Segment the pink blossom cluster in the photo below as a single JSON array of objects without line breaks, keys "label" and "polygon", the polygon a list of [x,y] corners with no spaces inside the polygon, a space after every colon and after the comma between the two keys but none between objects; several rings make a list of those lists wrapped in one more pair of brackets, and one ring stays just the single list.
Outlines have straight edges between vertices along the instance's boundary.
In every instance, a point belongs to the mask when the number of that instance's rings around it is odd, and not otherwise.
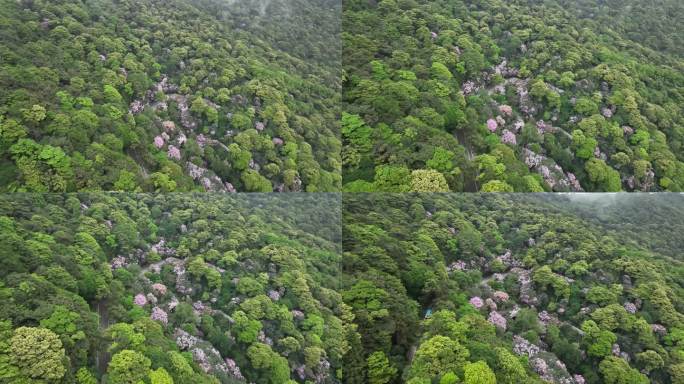
[{"label": "pink blossom cluster", "polygon": [[625,135],[630,135],[634,133],[634,129],[628,126],[622,126],[624,136]]},{"label": "pink blossom cluster", "polygon": [[150,317],[152,320],[159,321],[165,325],[168,324],[168,316],[166,312],[160,308],[158,307],[154,307],[153,309]]},{"label": "pink blossom cluster", "polygon": [[541,376],[546,376],[548,373],[548,366],[545,360],[544,360],[540,358],[535,358],[533,361],[533,370]]},{"label": "pink blossom cluster", "polygon": [[116,269],[125,267],[126,265],[126,258],[122,256],[116,256],[116,257],[112,259],[111,266],[112,269]]},{"label": "pink blossom cluster", "polygon": [[546,132],[548,127],[544,121],[543,120],[539,120],[536,125],[539,134],[542,135]]},{"label": "pink blossom cluster", "polygon": [[228,372],[235,378],[239,380],[244,380],[244,378],[239,368],[234,360],[226,357],[225,362],[228,368]]},{"label": "pink blossom cluster", "polygon": [[148,293],[146,296],[148,303],[151,303],[153,306],[157,304],[157,299],[152,293]]},{"label": "pink blossom cluster", "polygon": [[510,116],[512,113],[512,107],[508,105],[500,105],[499,107],[499,111],[503,114],[507,116]]},{"label": "pink blossom cluster", "polygon": [[470,299],[469,302],[471,305],[478,309],[482,308],[484,304],[484,301],[479,297],[475,296]]},{"label": "pink blossom cluster", "polygon": [[653,332],[659,334],[659,335],[663,335],[667,334],[667,328],[664,326],[660,324],[651,324],[651,328]]},{"label": "pink blossom cluster", "polygon": [[586,382],[585,378],[582,375],[576,374],[572,376],[575,382],[575,384],[585,384]]},{"label": "pink blossom cluster", "polygon": [[199,348],[196,348],[192,350],[192,352],[193,358],[203,370],[206,374],[207,373],[211,370],[211,366],[207,360],[206,354],[204,350]]},{"label": "pink blossom cluster", "polygon": [[529,150],[525,149],[524,152],[524,161],[528,168],[532,168],[536,167],[540,165],[544,159],[544,157]]},{"label": "pink blossom cluster", "polygon": [[179,303],[179,301],[174,297],[168,304],[169,311],[173,311]]},{"label": "pink blossom cluster", "polygon": [[612,345],[612,349],[611,351],[614,356],[619,356],[621,351],[619,344],[615,343]]},{"label": "pink blossom cluster", "polygon": [[523,120],[516,120],[516,122],[514,124],[514,129],[516,133],[520,131],[523,128],[525,124]]},{"label": "pink blossom cluster", "polygon": [[582,191],[582,188],[574,173],[567,172],[567,178],[570,185],[573,191]]},{"label": "pink blossom cluster", "polygon": [[518,355],[524,355],[528,357],[532,357],[538,354],[540,351],[539,347],[531,343],[525,339],[519,336],[515,335],[513,338],[513,351]]},{"label": "pink blossom cluster", "polygon": [[182,350],[186,350],[191,348],[196,345],[199,340],[195,337],[184,331],[180,329],[176,329],[176,343],[178,347]]},{"label": "pink blossom cluster", "polygon": [[160,296],[161,296],[165,295],[167,291],[167,287],[163,284],[159,283],[156,283],[151,285],[151,287],[154,293]]},{"label": "pink blossom cluster", "polygon": [[505,144],[516,145],[517,143],[516,135],[507,129],[505,129],[502,134],[502,140]]},{"label": "pink blossom cluster", "polygon": [[165,142],[163,138],[160,136],[156,136],[154,139],[154,144],[156,148],[160,149],[164,146]]},{"label": "pink blossom cluster", "polygon": [[438,34],[436,32],[432,31],[430,32],[431,34],[432,39],[436,39],[438,36]]},{"label": "pink blossom cluster", "polygon": [[179,160],[181,159],[181,155],[180,150],[176,147],[172,145],[170,145],[167,152],[168,157],[172,159]]},{"label": "pink blossom cluster", "polygon": [[306,367],[305,365],[301,365],[296,368],[295,367],[295,371],[301,380],[304,380],[306,377]]},{"label": "pink blossom cluster", "polygon": [[134,304],[135,304],[141,307],[145,306],[147,304],[147,300],[146,296],[142,293],[138,293],[134,298]]},{"label": "pink blossom cluster", "polygon": [[206,171],[207,170],[203,168],[198,166],[191,162],[188,162],[187,165],[188,174],[195,180],[196,180],[202,177]]},{"label": "pink blossom cluster", "polygon": [[486,123],[487,125],[487,127],[490,132],[494,132],[497,130],[498,126],[497,120],[489,118]]},{"label": "pink blossom cluster", "polygon": [[613,112],[611,109],[604,107],[601,111],[602,115],[606,118],[610,118],[613,116]]},{"label": "pink blossom cluster", "polygon": [[184,133],[181,132],[178,137],[177,140],[178,145],[181,146],[187,141],[187,138]]},{"label": "pink blossom cluster", "polygon": [[551,315],[548,312],[544,310],[538,314],[538,317],[541,322],[545,324],[548,324],[552,319]]},{"label": "pink blossom cluster", "polygon": [[506,330],[507,322],[505,318],[500,313],[496,311],[493,311],[489,313],[488,321],[497,327],[503,330]]},{"label": "pink blossom cluster", "polygon": [[294,309],[296,310],[292,310],[291,313],[292,314],[294,318],[299,320],[304,319],[305,315],[304,312]]},{"label": "pink blossom cluster", "polygon": [[271,300],[276,301],[280,300],[281,297],[280,292],[279,292],[275,290],[269,290],[268,295],[268,296]]},{"label": "pink blossom cluster", "polygon": [[264,130],[265,126],[266,125],[262,122],[257,122],[255,125],[255,129],[260,132]]},{"label": "pink blossom cluster", "polygon": [[276,146],[282,146],[284,143],[283,139],[276,137],[275,136],[272,140],[273,144]]},{"label": "pink blossom cluster", "polygon": [[466,270],[466,264],[464,261],[460,260],[457,261],[452,263],[447,267],[447,272],[452,272],[456,270]]},{"label": "pink blossom cluster", "polygon": [[624,305],[625,310],[631,314],[635,314],[637,310],[637,308],[635,304],[630,302],[625,302]]},{"label": "pink blossom cluster", "polygon": [[506,292],[502,291],[495,291],[493,294],[494,301],[495,300],[499,302],[505,302],[509,300],[509,296]]},{"label": "pink blossom cluster", "polygon": [[462,93],[463,91],[464,95],[467,95],[477,90],[477,88],[474,82],[472,81],[466,81],[462,86]]},{"label": "pink blossom cluster", "polygon": [[203,312],[205,309],[205,307],[201,301],[197,301],[192,304],[193,308],[194,309],[199,312]]}]

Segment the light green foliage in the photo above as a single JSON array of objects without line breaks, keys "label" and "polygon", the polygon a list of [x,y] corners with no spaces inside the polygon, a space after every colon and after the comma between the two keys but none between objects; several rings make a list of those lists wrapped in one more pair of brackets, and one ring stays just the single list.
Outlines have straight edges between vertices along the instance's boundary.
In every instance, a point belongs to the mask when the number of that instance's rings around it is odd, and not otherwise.
[{"label": "light green foliage", "polygon": [[647,377],[634,368],[630,368],[629,364],[624,360],[620,358],[612,356],[609,356],[600,363],[599,370],[606,384],[646,384],[650,382]]},{"label": "light green foliage", "polygon": [[411,185],[410,192],[449,192],[450,190],[444,175],[437,171],[433,170],[427,170],[414,170],[411,174]]},{"label": "light green foliage", "polygon": [[486,362],[482,361],[478,361],[478,362],[466,364],[464,368],[464,384],[497,384],[496,376],[489,367]]},{"label": "light green foliage", "polygon": [[65,375],[67,362],[64,350],[62,344],[57,335],[48,329],[28,327],[18,327],[14,332],[10,341],[10,349],[11,363],[18,368],[21,375],[28,379],[39,381],[56,381],[61,379]]},{"label": "light green foliage", "polygon": [[416,353],[414,361],[411,367],[411,377],[420,377],[431,378],[449,371],[459,371],[463,369],[469,356],[469,351],[456,341],[444,336],[434,336],[420,345]]},{"label": "light green foliage", "polygon": [[397,369],[391,365],[386,355],[381,351],[377,351],[370,355],[367,360],[368,367],[369,383],[372,384],[385,384],[391,381],[397,373]]},{"label": "light green foliage", "polygon": [[159,369],[151,371],[149,375],[150,381],[151,384],[172,384],[174,383],[173,379],[164,368],[159,368]]},{"label": "light green foliage", "polygon": [[137,384],[147,378],[150,372],[150,367],[151,363],[149,359],[142,354],[138,352],[130,350],[123,350],[113,355],[108,367],[107,372],[109,382],[113,384]]}]

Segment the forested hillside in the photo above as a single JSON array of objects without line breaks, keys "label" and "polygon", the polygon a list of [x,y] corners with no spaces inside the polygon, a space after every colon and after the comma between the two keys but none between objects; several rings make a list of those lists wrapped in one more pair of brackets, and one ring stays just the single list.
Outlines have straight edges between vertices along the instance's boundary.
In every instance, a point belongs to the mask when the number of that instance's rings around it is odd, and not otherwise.
[{"label": "forested hillside", "polygon": [[343,2],[343,105],[342,126],[344,191],[409,191],[684,191],[684,27],[684,2],[677,0],[383,0],[379,1],[351,0]]},{"label": "forested hillside", "polygon": [[352,309],[361,339],[352,346],[345,362],[348,383],[455,383],[478,384],[511,383],[613,384],[684,383],[684,246],[679,235],[684,229],[684,195],[643,195],[566,196],[558,194],[346,194],[343,198],[343,298]]},{"label": "forested hillside", "polygon": [[340,75],[340,2],[329,0],[193,0],[89,1],[1,0],[0,9],[0,191],[58,192],[90,190],[145,191],[338,191],[341,185],[341,170],[339,129]]},{"label": "forested hillside", "polygon": [[343,357],[356,337],[350,311],[339,292],[340,239],[340,195],[268,195],[168,194],[164,195],[122,194],[14,195],[0,195],[0,382],[4,383],[155,384],[190,383],[273,383],[298,382],[337,383],[344,374]]}]

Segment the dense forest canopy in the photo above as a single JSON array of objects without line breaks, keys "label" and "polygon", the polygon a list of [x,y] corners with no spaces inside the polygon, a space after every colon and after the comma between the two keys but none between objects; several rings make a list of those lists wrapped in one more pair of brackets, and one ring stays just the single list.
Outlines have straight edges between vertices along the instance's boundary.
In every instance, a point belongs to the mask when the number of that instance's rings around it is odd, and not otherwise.
[{"label": "dense forest canopy", "polygon": [[331,194],[253,194],[231,195],[207,194],[28,194],[0,195],[0,383],[156,384],[189,383],[269,383],[303,382],[338,383],[345,372],[342,360],[356,334],[350,321],[352,315],[339,290],[339,263],[341,255],[340,196]]},{"label": "dense forest canopy", "polygon": [[680,235],[684,229],[684,194],[574,195],[551,194],[347,194],[343,196],[343,298],[352,309],[360,337],[345,361],[347,383],[481,383],[636,384],[684,383],[684,247]]},{"label": "dense forest canopy", "polygon": [[344,190],[357,192],[488,191],[528,192],[551,191],[684,191],[684,27],[684,2],[677,0],[393,0],[345,0],[343,6],[343,73],[342,154]]},{"label": "dense forest canopy", "polygon": [[1,0],[0,11],[0,191],[61,192],[89,190],[146,191],[339,191],[341,174],[339,126],[340,78],[340,2],[329,0],[145,0],[139,1],[81,0],[75,1]]}]

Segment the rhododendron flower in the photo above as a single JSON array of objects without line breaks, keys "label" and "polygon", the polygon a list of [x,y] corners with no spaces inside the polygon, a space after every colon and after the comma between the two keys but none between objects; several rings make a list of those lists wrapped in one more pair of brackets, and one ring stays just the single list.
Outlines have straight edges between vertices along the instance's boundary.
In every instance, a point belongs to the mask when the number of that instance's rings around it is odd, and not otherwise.
[{"label": "rhododendron flower", "polygon": [[165,295],[167,291],[167,287],[163,284],[159,283],[156,283],[152,285],[152,290],[156,293],[161,296]]},{"label": "rhododendron flower", "polygon": [[166,312],[160,308],[158,307],[154,307],[153,309],[150,317],[152,320],[159,321],[166,325],[168,322],[168,317]]},{"label": "rhododendron flower", "polygon": [[172,145],[170,145],[167,153],[168,157],[174,159],[179,160],[181,159],[181,155],[180,150],[176,147]]},{"label": "rhododendron flower", "polygon": [[516,145],[517,144],[516,135],[514,134],[510,131],[506,129],[506,130],[503,131],[502,137],[502,141],[506,144]]},{"label": "rhododendron flower", "polygon": [[141,293],[140,293],[136,295],[134,299],[134,304],[135,304],[142,307],[143,305],[144,307],[147,303],[147,299],[145,295]]},{"label": "rhododendron flower", "polygon": [[626,309],[628,313],[634,314],[637,312],[637,308],[635,304],[630,302],[626,302],[624,305],[625,311]]},{"label": "rhododendron flower", "polygon": [[154,144],[156,148],[161,149],[164,145],[164,139],[160,136],[156,136],[154,139]]},{"label": "rhododendron flower", "polygon": [[482,307],[484,305],[484,301],[479,297],[475,296],[477,297],[472,297],[469,301],[469,303],[478,309]]},{"label": "rhododendron flower", "polygon": [[499,107],[499,111],[503,114],[509,116],[512,114],[512,107],[511,107],[507,105],[502,105],[500,106]]},{"label": "rhododendron flower", "polygon": [[507,321],[506,320],[501,314],[496,311],[492,311],[488,317],[488,321],[493,324],[498,328],[505,330],[507,325]]},{"label": "rhododendron flower", "polygon": [[506,292],[500,291],[495,291],[493,295],[493,296],[495,300],[500,302],[504,302],[509,300],[509,296]]},{"label": "rhododendron flower", "polygon": [[488,119],[487,122],[487,127],[490,132],[495,132],[498,127],[498,123],[493,119]]}]

